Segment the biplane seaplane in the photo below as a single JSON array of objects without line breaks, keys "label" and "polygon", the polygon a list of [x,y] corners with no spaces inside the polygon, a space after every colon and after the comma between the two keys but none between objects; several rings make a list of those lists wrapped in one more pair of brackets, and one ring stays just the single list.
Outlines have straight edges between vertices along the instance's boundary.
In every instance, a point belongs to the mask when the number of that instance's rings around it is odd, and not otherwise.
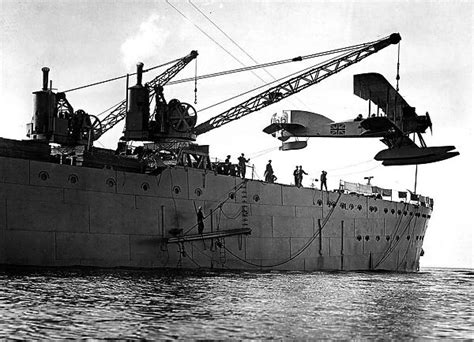
[{"label": "biplane seaplane", "polygon": [[[325,116],[311,112],[296,110],[286,110],[280,115],[274,114],[270,125],[266,127],[263,131],[283,141],[280,150],[294,150],[303,148],[307,146],[307,141],[287,141],[291,138],[303,138],[316,137],[357,138],[378,137],[388,148],[380,151],[374,156],[374,160],[381,161],[384,166],[397,165],[410,165],[431,163],[447,159],[459,155],[454,146],[427,147],[422,135],[429,128],[432,133],[432,124],[429,114],[423,115],[418,115],[413,107],[411,107],[383,76],[377,73],[367,73],[365,74],[354,75],[354,94],[365,100],[369,100],[369,114],[364,118],[361,113],[355,118],[347,121],[335,122]],[[377,107],[373,112],[371,107],[373,102]],[[420,147],[414,142],[417,135]],[[413,133],[413,141],[409,136]]]}]

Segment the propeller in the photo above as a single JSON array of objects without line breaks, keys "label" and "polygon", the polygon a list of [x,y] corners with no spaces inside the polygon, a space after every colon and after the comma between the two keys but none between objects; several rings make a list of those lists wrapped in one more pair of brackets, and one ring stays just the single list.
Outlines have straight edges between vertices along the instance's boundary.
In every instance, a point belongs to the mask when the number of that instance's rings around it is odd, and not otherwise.
[{"label": "propeller", "polygon": [[432,122],[430,116],[428,112],[426,112],[426,117],[428,126],[430,130],[431,135],[433,135]]}]

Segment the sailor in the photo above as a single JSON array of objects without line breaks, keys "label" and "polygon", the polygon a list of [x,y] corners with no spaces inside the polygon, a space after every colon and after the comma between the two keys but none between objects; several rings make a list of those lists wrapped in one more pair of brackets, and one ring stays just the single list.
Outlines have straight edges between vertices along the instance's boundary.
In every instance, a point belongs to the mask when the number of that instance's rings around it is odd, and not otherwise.
[{"label": "sailor", "polygon": [[250,159],[246,159],[244,156],[244,153],[242,153],[240,157],[238,159],[238,164],[240,172],[240,176],[241,176],[243,180],[245,178],[246,170],[246,163],[249,162]]},{"label": "sailor", "polygon": [[303,170],[301,165],[299,166],[298,175],[298,187],[301,187],[302,186],[303,174],[308,175],[308,173],[307,173]]},{"label": "sailor", "polygon": [[323,170],[320,177],[321,185],[321,190],[323,190],[323,186],[324,186],[327,192],[327,172]]},{"label": "sailor", "polygon": [[271,163],[273,161],[269,160],[267,166],[266,164],[266,169],[264,173],[265,179],[266,182],[273,183],[274,181],[274,176],[273,169]]},{"label": "sailor", "polygon": [[198,233],[201,234],[203,233],[204,225],[203,221],[204,217],[202,210],[202,209],[201,205],[198,209],[197,215]]},{"label": "sailor", "polygon": [[356,121],[362,121],[363,119],[363,118],[362,114],[358,114],[358,116],[353,120]]},{"label": "sailor", "polygon": [[230,173],[231,164],[230,161],[231,156],[229,155],[228,154],[226,160],[225,158],[224,167],[224,173],[225,175],[229,175]]},{"label": "sailor", "polygon": [[293,170],[294,182],[295,186],[299,187],[299,175],[298,177],[299,171],[298,166],[296,166],[294,172]]}]

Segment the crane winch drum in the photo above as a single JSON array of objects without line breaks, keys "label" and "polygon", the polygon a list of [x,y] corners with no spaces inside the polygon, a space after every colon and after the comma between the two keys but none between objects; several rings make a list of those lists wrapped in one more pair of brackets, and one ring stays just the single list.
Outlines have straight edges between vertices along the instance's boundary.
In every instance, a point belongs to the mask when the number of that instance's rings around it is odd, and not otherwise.
[{"label": "crane winch drum", "polygon": [[42,68],[43,76],[43,87],[40,91],[33,92],[34,98],[34,110],[32,120],[27,126],[27,136],[35,140],[48,140],[53,128],[53,118],[55,114],[56,102],[56,95],[52,90],[48,89],[48,74],[50,70],[47,66]]},{"label": "crane winch drum", "polygon": [[128,99],[125,130],[125,137],[129,139],[136,139],[148,137],[149,113],[149,91],[148,87],[142,85],[143,63],[137,63],[137,85],[128,88]]}]

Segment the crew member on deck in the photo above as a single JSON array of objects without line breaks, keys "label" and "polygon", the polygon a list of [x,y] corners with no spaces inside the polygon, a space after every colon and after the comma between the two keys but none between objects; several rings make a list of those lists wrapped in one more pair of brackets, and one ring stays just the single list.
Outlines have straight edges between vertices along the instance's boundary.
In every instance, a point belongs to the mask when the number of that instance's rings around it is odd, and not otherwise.
[{"label": "crew member on deck", "polygon": [[231,156],[229,155],[228,154],[226,160],[225,158],[224,167],[224,173],[225,175],[229,175],[230,173],[231,164],[230,161]]},{"label": "crew member on deck", "polygon": [[294,172],[293,170],[294,182],[295,186],[299,187],[298,186],[299,178],[298,174],[299,172],[298,166],[296,166]]},{"label": "crew member on deck", "polygon": [[198,208],[197,217],[198,229],[198,233],[201,234],[203,233],[204,225],[203,221],[204,217],[202,210],[202,207],[200,207]]},{"label": "crew member on deck", "polygon": [[327,192],[327,172],[323,170],[320,177],[321,185],[321,190],[323,190],[323,186],[324,186]]},{"label": "crew member on deck", "polygon": [[246,170],[246,163],[249,162],[250,159],[246,159],[244,156],[244,153],[242,153],[240,157],[238,159],[238,163],[240,174],[243,180],[245,178]]},{"label": "crew member on deck", "polygon": [[271,163],[273,161],[269,160],[267,166],[266,164],[266,169],[264,173],[265,179],[266,182],[273,183],[274,181],[274,176],[273,169]]},{"label": "crew member on deck", "polygon": [[307,173],[303,170],[301,165],[299,166],[298,175],[298,187],[301,187],[302,186],[303,174],[308,175],[308,173]]}]

